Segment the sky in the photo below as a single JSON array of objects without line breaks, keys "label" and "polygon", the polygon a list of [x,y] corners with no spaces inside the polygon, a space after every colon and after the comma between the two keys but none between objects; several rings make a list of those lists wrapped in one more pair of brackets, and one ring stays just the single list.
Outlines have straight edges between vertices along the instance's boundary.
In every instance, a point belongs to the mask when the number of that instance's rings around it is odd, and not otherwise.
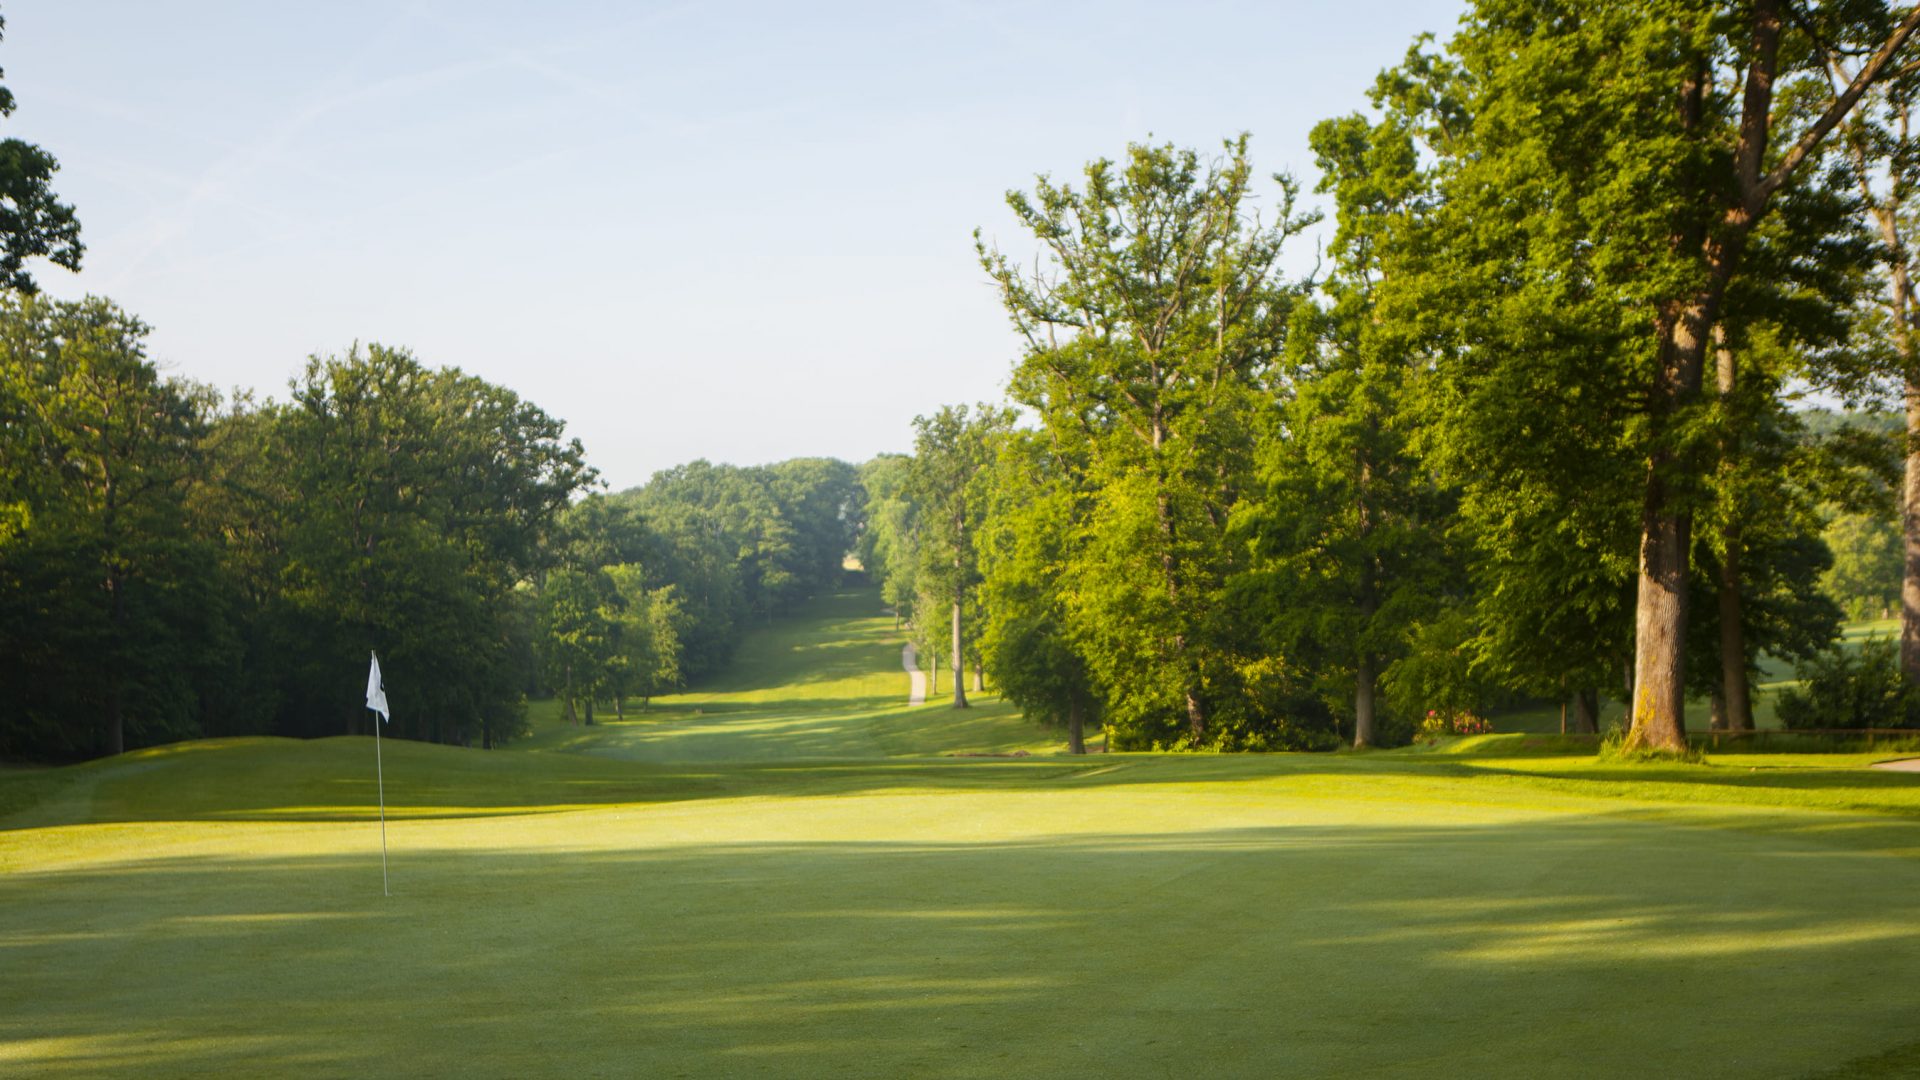
[{"label": "sky", "polygon": [[[52,296],[106,295],[153,326],[149,353],[171,375],[280,398],[307,358],[375,341],[507,386],[566,423],[613,491],[695,457],[746,465],[816,454],[856,461],[911,447],[913,418],[952,403],[1000,400],[1020,346],[972,249],[975,228],[1008,254],[1033,256],[1003,197],[1043,173],[1062,180],[1140,140],[1209,149],[1249,131],[1256,169],[1315,180],[1306,134],[1317,120],[1365,108],[1367,87],[1423,31],[1446,37],[1463,6],[1456,0],[1348,0],[1342,3],[617,3],[444,0],[291,4],[236,0],[9,0],[0,64],[20,106],[0,133],[40,144],[62,162],[54,190],[77,207],[87,251],[81,274],[42,263],[34,275]],[[1282,259],[1294,275],[1315,265],[1313,236]]]}]

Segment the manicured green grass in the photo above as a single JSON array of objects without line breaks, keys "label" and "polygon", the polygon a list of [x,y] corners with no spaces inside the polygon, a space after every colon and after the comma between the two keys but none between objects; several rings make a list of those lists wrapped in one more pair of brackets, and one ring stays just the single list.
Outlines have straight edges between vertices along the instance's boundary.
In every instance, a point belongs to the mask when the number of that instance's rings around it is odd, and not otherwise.
[{"label": "manicured green grass", "polygon": [[565,724],[555,703],[542,703],[534,709],[535,737],[517,746],[571,751],[635,760],[771,760],[968,753],[1050,752],[1064,749],[1063,734],[1035,728],[995,694],[970,694],[970,709],[952,710],[949,672],[940,670],[941,693],[920,707],[908,707],[909,681],[899,659],[903,641],[872,590],[849,590],[817,602],[806,618],[787,621],[746,639],[727,675],[691,692],[655,699],[643,714],[629,701],[626,722],[602,722],[592,728]]},{"label": "manicured green grass", "polygon": [[850,593],[749,642],[735,677],[628,722],[581,729],[546,721],[528,745],[500,753],[385,743],[394,895],[382,898],[368,739],[228,740],[143,752],[72,769],[0,771],[0,1075],[982,1076],[1888,1077],[1920,1072],[1920,777],[1864,769],[1871,756],[1725,755],[1702,765],[1607,765],[1553,738],[1509,734],[1373,755],[946,757],[949,752],[1047,751],[1056,741],[996,706],[958,720],[943,704],[907,709],[896,641],[869,597]]}]

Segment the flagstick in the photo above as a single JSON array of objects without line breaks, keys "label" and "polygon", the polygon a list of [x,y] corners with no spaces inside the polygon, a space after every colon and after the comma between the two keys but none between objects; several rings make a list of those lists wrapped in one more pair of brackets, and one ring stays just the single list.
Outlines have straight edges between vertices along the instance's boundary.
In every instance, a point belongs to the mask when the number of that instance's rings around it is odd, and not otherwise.
[{"label": "flagstick", "polygon": [[382,853],[383,895],[390,897],[388,882],[387,849],[384,816],[384,790],[379,731],[382,722],[379,716],[375,713],[376,757],[377,780],[379,795]]}]

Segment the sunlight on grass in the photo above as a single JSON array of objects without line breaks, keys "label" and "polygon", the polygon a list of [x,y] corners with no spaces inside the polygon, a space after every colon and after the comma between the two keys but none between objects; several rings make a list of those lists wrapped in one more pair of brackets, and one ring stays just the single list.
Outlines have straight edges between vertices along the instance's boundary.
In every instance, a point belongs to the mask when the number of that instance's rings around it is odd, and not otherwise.
[{"label": "sunlight on grass", "polygon": [[[1920,777],[1869,770],[1874,754],[1724,753],[1699,764],[1619,765],[1557,736],[1507,733],[1377,754],[1058,756],[1058,740],[989,694],[969,711],[906,706],[896,637],[869,597],[845,594],[746,643],[760,669],[592,729],[543,718],[531,744],[496,753],[400,742],[385,746],[392,897],[382,897],[369,738],[214,740],[62,769],[0,771],[0,1072],[11,1076],[430,1073],[455,1060],[503,1075],[1325,1075],[1536,1077],[1576,1061],[1581,1075],[1710,1077],[1893,1076],[1920,1058],[1910,1039],[1920,922]],[[1031,759],[951,757],[1032,748]]]}]

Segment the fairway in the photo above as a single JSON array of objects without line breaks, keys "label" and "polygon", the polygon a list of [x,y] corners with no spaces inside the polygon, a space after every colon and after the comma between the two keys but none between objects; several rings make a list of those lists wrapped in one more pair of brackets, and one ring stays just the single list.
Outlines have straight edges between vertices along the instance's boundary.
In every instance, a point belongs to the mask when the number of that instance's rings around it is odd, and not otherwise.
[{"label": "fairway", "polygon": [[844,591],[749,638],[728,679],[593,729],[557,723],[548,708],[527,742],[495,753],[390,741],[384,745],[394,896],[382,899],[370,739],[229,739],[177,745],[65,769],[0,770],[0,1075],[874,1076],[1893,1077],[1920,1071],[1920,777],[1864,769],[1871,757],[1724,755],[1708,765],[1610,766],[1530,736],[1493,736],[1434,751],[1262,756],[1059,755],[1059,734],[1030,726],[991,695],[958,719],[941,698],[909,708],[897,637],[871,591]]}]

